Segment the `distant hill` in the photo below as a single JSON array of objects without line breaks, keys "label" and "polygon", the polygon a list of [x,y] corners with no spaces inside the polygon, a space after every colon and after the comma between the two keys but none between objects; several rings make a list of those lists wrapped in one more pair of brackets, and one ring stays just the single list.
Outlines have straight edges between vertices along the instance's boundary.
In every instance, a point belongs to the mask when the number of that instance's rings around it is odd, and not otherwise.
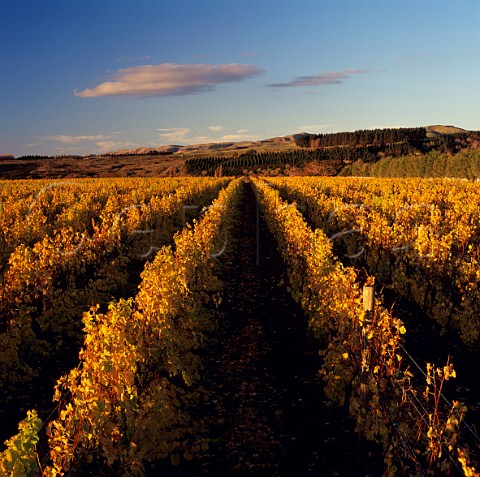
[{"label": "distant hill", "polygon": [[432,125],[430,126],[426,126],[427,136],[434,137],[444,135],[464,133],[468,132],[467,130],[457,127],[453,126],[437,125]]},{"label": "distant hill", "polygon": [[[254,149],[259,152],[280,152],[298,147],[297,142],[298,138],[302,136],[308,135],[308,133],[300,133],[279,137],[277,137],[256,141],[227,142],[195,144],[191,145],[171,145],[145,148],[145,147],[129,150],[120,150],[105,153],[103,156],[118,157],[145,155],[171,155],[185,158],[194,157],[221,156],[235,156],[239,153]],[[95,157],[93,154],[85,157]]]},{"label": "distant hill", "polygon": [[233,175],[259,173],[267,175],[286,174],[291,175],[295,174],[336,175],[352,164],[373,164],[386,157],[421,156],[433,151],[453,154],[464,149],[475,148],[480,144],[480,133],[468,131],[452,126],[441,126],[437,125],[417,128],[390,128],[322,134],[300,133],[291,137],[297,147],[292,147],[279,152],[254,150],[230,156],[191,157],[184,162],[187,173],[197,175]]},{"label": "distant hill", "polygon": [[100,155],[53,157],[27,156],[16,158],[9,156],[0,157],[0,178],[34,178],[148,176],[202,175],[223,175],[258,174],[272,175],[285,174],[336,175],[355,164],[372,164],[384,159],[405,156],[420,156],[436,151],[452,154],[465,149],[480,147],[480,132],[469,131],[451,125],[433,125],[419,128],[391,128],[323,134],[298,133],[256,141],[228,142],[185,145],[171,145],[114,151]]},{"label": "distant hill", "polygon": [[[154,147],[143,147],[129,150],[125,149],[104,153],[103,156],[117,157],[151,155],[166,155],[179,156],[184,158],[201,157],[235,157],[240,154],[254,151],[258,153],[290,151],[299,147],[323,147],[318,138],[324,138],[332,142],[327,145],[360,145],[360,143],[381,144],[397,142],[418,133],[421,135],[421,139],[468,132],[463,129],[455,126],[433,125],[422,128],[398,128],[367,130],[361,130],[353,132],[347,132],[320,134],[313,134],[306,132],[301,132],[294,134],[254,141],[207,143],[187,145],[170,145]],[[390,139],[385,137],[385,131],[392,136]],[[371,140],[363,138],[372,135]],[[92,154],[85,157],[96,157]],[[393,138],[394,134],[399,137]]]}]

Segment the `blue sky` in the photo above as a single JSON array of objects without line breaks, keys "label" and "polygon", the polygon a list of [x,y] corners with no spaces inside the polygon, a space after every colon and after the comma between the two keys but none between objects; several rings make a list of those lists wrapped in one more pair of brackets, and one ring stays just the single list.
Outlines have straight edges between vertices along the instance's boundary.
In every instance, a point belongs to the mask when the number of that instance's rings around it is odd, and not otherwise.
[{"label": "blue sky", "polygon": [[467,129],[480,130],[480,2],[476,0],[401,0],[203,0],[4,0],[0,7],[2,29],[0,91],[0,154],[83,154],[146,146],[260,139],[302,131],[327,132],[383,127],[453,124]]}]

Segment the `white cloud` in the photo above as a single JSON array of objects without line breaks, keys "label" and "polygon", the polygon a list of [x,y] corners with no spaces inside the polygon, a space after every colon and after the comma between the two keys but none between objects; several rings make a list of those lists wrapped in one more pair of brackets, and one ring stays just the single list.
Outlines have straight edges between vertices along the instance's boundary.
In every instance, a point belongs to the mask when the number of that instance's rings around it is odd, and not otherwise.
[{"label": "white cloud", "polygon": [[251,134],[247,134],[240,132],[236,132],[236,133],[224,135],[220,140],[220,142],[233,142],[252,141],[256,141],[261,139],[261,137],[257,135]]},{"label": "white cloud", "polygon": [[227,64],[216,65],[200,64],[175,64],[167,63],[156,65],[145,65],[117,70],[108,80],[94,87],[81,90],[75,90],[74,94],[83,98],[122,95],[137,96],[144,97],[158,95],[164,96],[173,95],[186,95],[212,91],[220,84],[241,81],[259,74],[264,71],[251,65]]},{"label": "white cloud", "polygon": [[134,144],[130,142],[119,141],[115,141],[112,140],[108,141],[100,141],[95,144],[98,148],[98,152],[103,152],[116,150],[134,146]]},{"label": "white cloud", "polygon": [[189,145],[190,144],[198,144],[205,143],[220,142],[214,138],[210,136],[204,135],[196,135],[198,136],[193,136],[189,139],[187,139]]},{"label": "white cloud", "polygon": [[[189,145],[209,143],[252,141],[260,140],[261,138],[257,135],[249,133],[249,129],[240,129],[233,132],[220,135],[210,135],[198,130],[193,130],[190,128],[183,128],[178,127],[174,128],[163,128],[157,129],[162,145],[178,144],[181,145]],[[219,126],[217,127],[214,126],[215,130],[212,130],[212,126],[207,128],[213,132],[219,132],[225,128]]]},{"label": "white cloud", "polygon": [[81,135],[77,136],[73,135],[63,135],[59,134],[61,135],[47,136],[46,135],[45,139],[51,140],[62,144],[71,145],[77,144],[83,142],[94,142],[104,140],[109,138],[109,136],[103,135]]},{"label": "white cloud", "polygon": [[160,133],[158,134],[162,141],[166,141],[166,143],[170,144],[174,144],[178,143],[182,144],[186,144],[187,139],[190,132],[190,128],[161,128],[156,130]]},{"label": "white cloud", "polygon": [[55,149],[62,153],[73,153],[84,150],[88,150],[93,153],[99,153],[108,152],[114,150],[138,147],[141,145],[127,140],[120,140],[119,136],[123,133],[119,132],[113,132],[107,135],[66,135],[60,134],[51,136],[47,136],[42,138],[59,144],[62,146]]}]

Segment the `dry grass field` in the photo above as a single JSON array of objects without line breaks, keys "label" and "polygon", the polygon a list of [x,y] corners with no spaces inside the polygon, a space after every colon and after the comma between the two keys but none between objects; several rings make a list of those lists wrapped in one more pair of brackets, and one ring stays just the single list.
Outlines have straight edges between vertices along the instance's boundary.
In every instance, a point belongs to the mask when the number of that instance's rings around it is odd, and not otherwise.
[{"label": "dry grass field", "polygon": [[[183,167],[185,160],[196,157],[231,157],[254,151],[259,153],[268,152],[282,152],[298,148],[293,136],[288,136],[257,141],[239,142],[212,144],[201,144],[186,146],[176,146],[160,147],[156,155],[155,149],[141,148],[142,150],[120,151],[105,155],[92,155],[81,157],[24,158],[15,158],[11,156],[0,156],[0,179],[72,178],[93,177],[126,177],[135,176],[146,177],[153,176],[162,177],[184,175]],[[162,150],[166,148],[173,148],[174,152],[167,154]]]},{"label": "dry grass field", "polygon": [[154,156],[146,155],[144,156],[135,156],[117,157],[97,156],[84,158],[66,157],[43,159],[5,159],[0,161],[0,178],[7,179],[66,178],[98,177],[163,176],[179,175],[184,161],[181,157],[177,158],[162,155]]}]

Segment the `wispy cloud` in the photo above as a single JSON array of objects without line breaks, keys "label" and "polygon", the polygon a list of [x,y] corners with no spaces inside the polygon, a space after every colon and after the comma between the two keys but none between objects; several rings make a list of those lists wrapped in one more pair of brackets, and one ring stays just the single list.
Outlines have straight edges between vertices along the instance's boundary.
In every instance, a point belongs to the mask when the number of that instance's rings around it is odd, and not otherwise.
[{"label": "wispy cloud", "polygon": [[252,141],[256,141],[262,139],[259,135],[255,134],[249,133],[249,130],[238,130],[236,132],[222,136],[220,143],[221,142],[233,142]]},{"label": "wispy cloud", "polygon": [[[176,128],[165,128],[157,129],[160,140],[163,145],[171,144],[188,145],[207,143],[235,142],[246,141],[253,141],[261,139],[258,135],[250,133],[249,129],[241,129],[226,133],[222,135],[211,135],[195,129],[178,127]],[[220,132],[224,128],[220,126],[214,126],[212,131],[212,126],[207,129],[213,132]]]},{"label": "wispy cloud", "polygon": [[158,135],[161,141],[165,141],[170,144],[184,144],[188,141],[188,137],[190,133],[190,128],[181,128],[175,127],[177,128],[161,128],[156,130],[160,133]]},{"label": "wispy cloud", "polygon": [[117,132],[112,132],[111,134],[105,135],[65,135],[61,134],[42,137],[41,139],[50,141],[59,145],[56,150],[64,153],[69,152],[73,153],[83,150],[87,150],[93,153],[100,153],[125,148],[139,147],[139,144],[127,140],[123,140],[118,137],[123,133]]},{"label": "wispy cloud", "polygon": [[124,141],[107,140],[103,141],[100,141],[94,144],[98,148],[96,152],[102,152],[113,151],[121,149],[131,148],[140,146],[140,144],[129,141]]},{"label": "wispy cloud", "polygon": [[71,135],[63,135],[59,134],[61,135],[47,136],[43,138],[46,139],[57,142],[67,145],[71,145],[78,144],[84,142],[95,142],[104,140],[109,138],[109,136],[103,135],[77,135],[79,136]]},{"label": "wispy cloud", "polygon": [[187,95],[212,91],[220,84],[234,82],[238,82],[257,75],[264,71],[251,65],[227,64],[216,65],[200,64],[175,64],[167,63],[156,65],[146,65],[121,69],[114,73],[109,80],[94,87],[81,90],[75,90],[74,95],[84,98],[121,95],[122,96],[136,96],[145,97],[150,96]]},{"label": "wispy cloud", "polygon": [[274,88],[297,87],[310,87],[334,84],[342,84],[347,79],[354,75],[366,73],[365,70],[350,69],[352,70],[348,70],[337,72],[328,72],[312,76],[300,76],[289,82],[283,83],[276,83],[270,84],[267,86]]}]

